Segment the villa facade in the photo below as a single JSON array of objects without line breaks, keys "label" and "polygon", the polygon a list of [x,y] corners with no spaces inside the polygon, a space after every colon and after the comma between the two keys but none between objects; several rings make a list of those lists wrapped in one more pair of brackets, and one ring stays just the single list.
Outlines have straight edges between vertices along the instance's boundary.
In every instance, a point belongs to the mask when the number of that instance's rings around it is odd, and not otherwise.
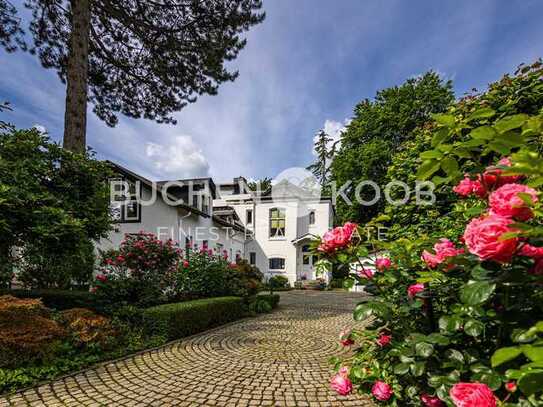
[{"label": "villa facade", "polygon": [[118,176],[112,183],[112,211],[116,220],[114,229],[97,243],[97,250],[103,250],[118,247],[125,235],[142,231],[154,233],[162,240],[172,239],[182,247],[191,247],[194,251],[204,246],[221,254],[226,253],[232,261],[239,257],[245,258],[263,272],[266,279],[278,275],[286,276],[291,284],[299,280],[313,280],[317,278],[315,267],[317,257],[310,252],[310,243],[332,227],[334,210],[331,199],[300,195],[288,184],[274,186],[272,190],[257,194],[250,190],[245,179],[241,177],[235,178],[233,182],[216,186],[211,178],[203,178],[153,182],[117,164],[111,163]]}]

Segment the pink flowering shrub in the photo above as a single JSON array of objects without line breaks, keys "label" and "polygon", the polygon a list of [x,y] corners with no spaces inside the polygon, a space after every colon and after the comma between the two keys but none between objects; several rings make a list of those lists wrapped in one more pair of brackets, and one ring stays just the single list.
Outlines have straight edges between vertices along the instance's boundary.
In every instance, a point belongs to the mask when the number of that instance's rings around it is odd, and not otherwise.
[{"label": "pink flowering shrub", "polygon": [[[354,350],[354,357],[334,360],[338,372],[331,380],[331,388],[341,395],[358,391],[369,393],[380,404],[397,406],[458,407],[479,407],[543,405],[543,230],[537,189],[520,183],[532,180],[527,174],[522,176],[510,175],[502,167],[515,167],[514,157],[485,168],[478,178],[484,186],[484,194],[471,191],[470,205],[463,199],[458,206],[465,221],[464,233],[456,233],[457,239],[441,238],[429,244],[424,239],[412,241],[406,239],[386,244],[387,256],[377,258],[371,268],[365,266],[376,243],[345,239],[344,235],[332,249],[326,250],[334,239],[321,243],[319,247],[325,258],[339,268],[350,268],[350,284],[362,284],[374,297],[359,304],[354,311],[354,320],[361,321],[371,317],[366,329],[347,328],[340,333],[339,343]],[[458,194],[469,182],[463,181],[463,186],[454,187]],[[333,230],[343,230],[348,224]]]},{"label": "pink flowering shrub", "polygon": [[136,234],[127,234],[121,244],[118,250],[107,251],[102,254],[101,267],[91,291],[100,297],[116,305],[126,303],[144,305],[151,305],[166,301],[171,291],[173,278],[178,266],[181,257],[181,250],[170,240],[163,242],[150,233],[140,232]]}]

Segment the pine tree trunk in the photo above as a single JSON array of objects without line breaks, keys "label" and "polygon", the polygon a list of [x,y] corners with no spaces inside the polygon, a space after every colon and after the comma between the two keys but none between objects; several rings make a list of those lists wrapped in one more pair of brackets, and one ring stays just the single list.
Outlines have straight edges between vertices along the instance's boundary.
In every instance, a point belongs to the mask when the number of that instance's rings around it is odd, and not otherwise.
[{"label": "pine tree trunk", "polygon": [[70,41],[70,48],[67,66],[67,82],[63,147],[68,150],[79,153],[85,152],[86,146],[87,93],[89,36],[91,15],[90,10],[90,0],[71,0],[72,20],[72,29]]}]

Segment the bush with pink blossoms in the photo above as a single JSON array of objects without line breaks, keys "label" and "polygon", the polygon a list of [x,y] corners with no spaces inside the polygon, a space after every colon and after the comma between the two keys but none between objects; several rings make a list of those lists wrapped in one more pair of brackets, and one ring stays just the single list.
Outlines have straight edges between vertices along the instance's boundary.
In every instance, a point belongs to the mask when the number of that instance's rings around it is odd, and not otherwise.
[{"label": "bush with pink blossoms", "polygon": [[[467,206],[463,203],[458,207],[466,211],[458,214],[467,220],[464,231],[455,241],[442,238],[429,244],[425,239],[405,239],[391,243],[352,241],[322,255],[336,267],[352,270],[347,280],[351,284],[362,284],[374,296],[358,305],[354,311],[354,321],[367,321],[363,330],[355,324],[341,333],[338,341],[354,350],[354,356],[344,360],[335,357],[334,362],[338,372],[331,381],[331,387],[341,395],[353,392],[367,392],[380,404],[395,406],[458,407],[534,406],[543,405],[543,212],[540,208],[538,185],[543,185],[543,158],[519,151],[495,166],[496,172],[485,171],[487,180],[485,194]],[[375,250],[388,251],[389,267],[383,267],[382,257],[375,259],[372,272],[365,266]],[[528,165],[527,156],[539,170],[523,171],[522,176],[510,175],[515,168]],[[510,172],[500,167],[506,163]]]},{"label": "bush with pink blossoms", "polygon": [[172,285],[181,257],[181,250],[170,240],[165,242],[158,239],[151,233],[140,232],[136,234],[127,234],[121,244],[118,250],[112,250],[102,253],[101,267],[91,290],[98,296],[116,306],[127,304],[135,304],[143,306],[148,306],[166,302],[172,290]]}]

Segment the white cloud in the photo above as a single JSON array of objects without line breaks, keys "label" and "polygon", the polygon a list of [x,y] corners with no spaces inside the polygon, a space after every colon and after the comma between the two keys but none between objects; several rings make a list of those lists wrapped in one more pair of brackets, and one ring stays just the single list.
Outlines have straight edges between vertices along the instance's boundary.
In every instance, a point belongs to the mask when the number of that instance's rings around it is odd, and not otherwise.
[{"label": "white cloud", "polygon": [[201,149],[189,135],[181,135],[173,138],[169,144],[162,144],[151,142],[146,143],[145,150],[145,155],[150,161],[155,170],[162,175],[165,175],[173,179],[179,179],[195,177],[201,177],[209,175],[209,164]]},{"label": "white cloud", "polygon": [[[328,143],[328,149],[332,148],[333,144],[340,141],[341,135],[346,129],[346,126],[350,123],[351,119],[345,119],[343,123],[334,120],[326,119],[323,128],[325,132],[328,136],[333,139]],[[318,134],[316,134],[313,139],[313,142],[316,143],[318,139]],[[314,146],[312,151],[314,156],[317,156]],[[337,143],[336,149],[340,147],[340,143]]]}]

